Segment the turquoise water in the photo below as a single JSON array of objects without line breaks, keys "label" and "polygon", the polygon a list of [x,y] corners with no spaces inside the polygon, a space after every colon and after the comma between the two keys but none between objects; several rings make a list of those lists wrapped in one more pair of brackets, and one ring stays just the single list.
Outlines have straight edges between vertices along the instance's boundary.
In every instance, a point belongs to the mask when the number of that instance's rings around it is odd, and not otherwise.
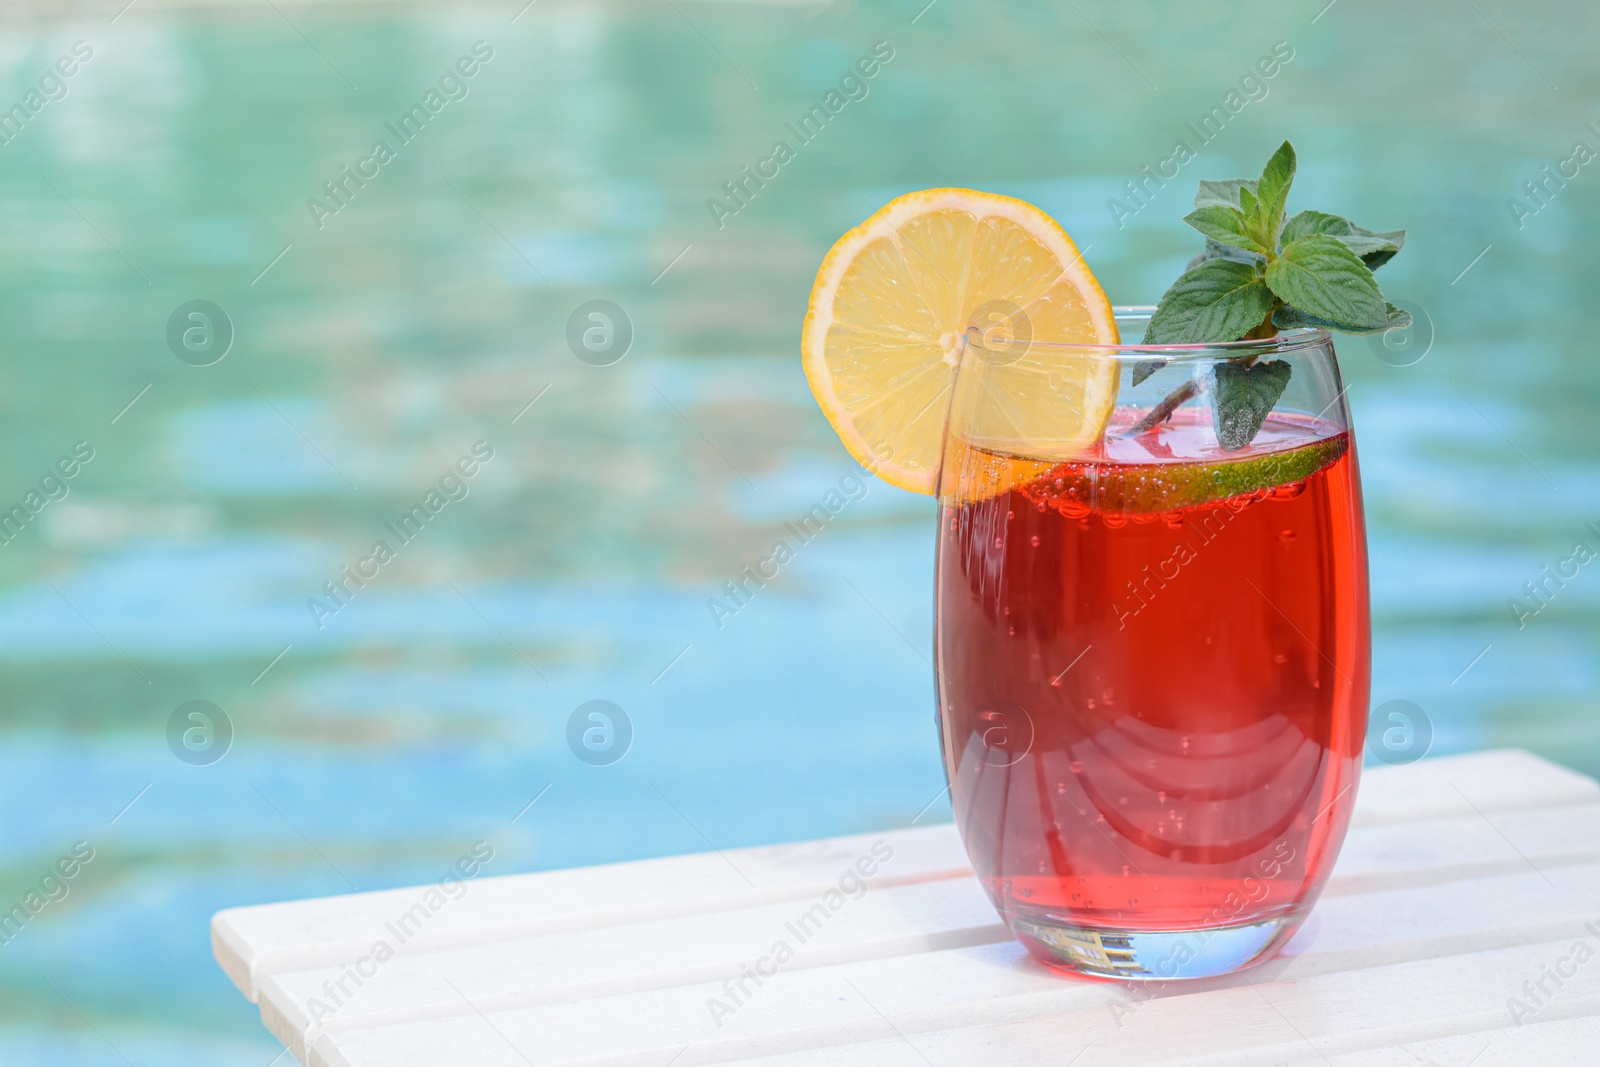
[{"label": "turquoise water", "polygon": [[[7,1063],[265,1065],[279,1049],[210,959],[206,921],[223,906],[430,881],[480,838],[494,843],[493,874],[792,839],[944,818],[929,666],[931,502],[870,481],[736,614],[707,604],[855,469],[810,401],[795,350],[812,274],[831,240],[894,194],[929,185],[969,185],[1028,198],[1060,217],[1116,302],[1153,300],[1193,251],[1181,217],[1194,179],[1252,172],[1285,135],[1301,150],[1295,204],[1340,211],[1373,228],[1411,231],[1384,288],[1422,311],[1435,336],[1424,359],[1341,339],[1370,509],[1376,623],[1374,704],[1410,700],[1431,720],[1435,754],[1513,743],[1600,773],[1600,581],[1581,566],[1521,628],[1508,602],[1586,543],[1600,549],[1600,374],[1590,352],[1600,170],[1589,165],[1536,202],[1520,186],[1600,141],[1594,66],[1571,42],[1593,39],[1600,16],[1587,4],[1392,7],[1360,2],[1054,5],[698,3],[592,6],[547,1],[528,8],[251,5],[2,16],[0,106],[39,101],[0,146],[0,511],[39,491],[40,510],[0,550],[0,902],[20,901],[81,840],[95,856],[0,952],[0,1035]],[[621,362],[599,367],[575,358],[565,336],[574,308],[598,298],[623,307],[635,334]],[[624,760],[593,766],[568,747],[568,717],[595,698],[623,708],[634,735]],[[233,727],[225,758],[195,766],[169,749],[168,719],[188,700],[212,701]],[[193,299],[221,306],[234,336],[219,362],[202,329],[186,363],[167,344],[168,318]],[[881,42],[891,54],[806,144],[788,130]],[[408,541],[388,530],[481,443],[492,452]],[[723,188],[783,139],[794,152],[736,213]],[[381,540],[395,552],[345,604],[322,590]],[[1183,139],[1200,152],[1167,187],[1123,188]],[[1190,126],[1216,105],[1229,117],[1203,147]],[[94,454],[67,479],[46,475],[82,441]],[[437,90],[420,130],[388,130]],[[1272,77],[1246,77],[1279,47]]]}]

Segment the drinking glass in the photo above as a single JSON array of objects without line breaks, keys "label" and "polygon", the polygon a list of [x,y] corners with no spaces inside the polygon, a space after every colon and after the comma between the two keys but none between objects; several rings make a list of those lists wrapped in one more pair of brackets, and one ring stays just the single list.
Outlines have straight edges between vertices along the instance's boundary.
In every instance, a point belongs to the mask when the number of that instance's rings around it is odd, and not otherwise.
[{"label": "drinking glass", "polygon": [[[1007,926],[1037,958],[1071,972],[1127,980],[1194,978],[1223,974],[1268,957],[1292,935],[1322,890],[1346,831],[1355,796],[1366,726],[1370,645],[1365,536],[1354,441],[1331,336],[1304,328],[1268,339],[1185,346],[1051,344],[970,332],[953,389],[939,483],[935,645],[941,743],[956,821],[975,870]],[[1109,428],[1095,444],[1062,446],[1050,427],[1019,424],[1006,372],[1021,361],[1114,367],[1120,390]],[[1224,449],[1213,412],[1215,368],[1263,366],[1288,363],[1288,387],[1248,446]],[[1142,336],[1151,308],[1116,309],[1123,337]]]}]

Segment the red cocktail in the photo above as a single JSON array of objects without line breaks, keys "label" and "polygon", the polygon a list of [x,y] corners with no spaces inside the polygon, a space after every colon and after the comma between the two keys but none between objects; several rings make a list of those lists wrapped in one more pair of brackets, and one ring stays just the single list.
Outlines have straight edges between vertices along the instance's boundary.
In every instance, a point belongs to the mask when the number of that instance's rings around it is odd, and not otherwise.
[{"label": "red cocktail", "polygon": [[1120,406],[1104,438],[1082,457],[1052,463],[974,442],[955,406],[940,483],[936,644],[943,746],[955,815],[973,864],[1004,920],[1037,957],[1077,971],[1128,978],[1197,977],[1231,970],[1269,952],[1294,930],[1324,884],[1347,827],[1364,741],[1369,675],[1369,627],[1364,537],[1356,458],[1325,334],[1316,342],[1272,340],[1279,358],[1296,360],[1296,375],[1330,400],[1319,415],[1275,412],[1245,450],[1220,449],[1210,408],[1196,402],[1150,432],[1128,432],[1144,409]]}]

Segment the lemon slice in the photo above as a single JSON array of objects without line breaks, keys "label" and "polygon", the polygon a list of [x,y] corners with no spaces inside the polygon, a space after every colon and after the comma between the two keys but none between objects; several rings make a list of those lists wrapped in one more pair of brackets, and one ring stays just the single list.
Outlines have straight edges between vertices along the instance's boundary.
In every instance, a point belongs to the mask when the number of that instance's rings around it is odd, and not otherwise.
[{"label": "lemon slice", "polygon": [[[951,390],[957,369],[983,349],[984,439],[968,441],[992,451],[1039,460],[1068,458],[1099,438],[1112,414],[1119,379],[1116,361],[1033,344],[1047,342],[1115,345],[1119,339],[1111,305],[1069,237],[1049,215],[1024,201],[966,189],[946,188],[921,191],[896,198],[839,240],[823,260],[813,287],[802,337],[804,368],[817,403],[854,458],[891,484],[920,493],[935,493]],[[969,329],[986,343],[969,344]]]}]

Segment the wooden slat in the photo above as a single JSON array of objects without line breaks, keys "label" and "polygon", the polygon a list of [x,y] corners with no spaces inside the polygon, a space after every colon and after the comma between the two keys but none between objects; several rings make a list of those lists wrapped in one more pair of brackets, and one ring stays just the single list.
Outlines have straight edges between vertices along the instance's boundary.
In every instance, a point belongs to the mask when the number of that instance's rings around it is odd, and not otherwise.
[{"label": "wooden slat", "polygon": [[[967,1027],[914,1030],[916,1015],[879,1017],[882,1033],[872,1039],[783,1054],[720,1060],[741,1067],[924,1067],[930,1064],[1019,1063],[1074,1063],[1073,1067],[1268,1067],[1288,1063],[1324,1063],[1323,1057],[1343,1053],[1359,1064],[1371,1063],[1371,1050],[1469,1035],[1479,1048],[1496,1042],[1512,1048],[1529,1028],[1514,1025],[1505,1002],[1523,978],[1535,976],[1567,949],[1565,940],[1318,976],[1300,981],[1240,983],[1195,994],[1160,997],[1141,1006],[1131,1017],[1097,1007]],[[1536,1019],[1593,1019],[1600,1014],[1600,967],[1591,966],[1576,975]],[[524,1061],[501,1040],[498,1053],[486,1040],[478,1067],[512,1067]],[[678,1059],[678,1067],[700,1063],[693,1046]],[[859,983],[861,996],[877,1002],[884,992]],[[352,1041],[343,1053],[366,1056],[369,1050]],[[1544,1062],[1576,1065],[1594,1062],[1586,1058]],[[341,1067],[387,1060],[337,1060]],[[596,1058],[586,1064],[637,1062]],[[394,1067],[414,1067],[419,1061],[394,1061]],[[1524,1057],[1518,1067],[1542,1062]],[[496,1036],[477,1019],[487,1036]]]},{"label": "wooden slat", "polygon": [[1600,1055],[1600,1014],[1564,1017],[1557,1007],[1512,1030],[1460,1035],[1413,1042],[1355,1053],[1338,1053],[1325,1058],[1307,1049],[1285,1062],[1285,1067],[1314,1064],[1320,1067],[1422,1067],[1433,1064],[1479,1067],[1518,1067],[1592,1064]]},{"label": "wooden slat", "polygon": [[[589,929],[658,917],[715,911],[728,906],[809,898],[822,892],[875,841],[888,837],[896,854],[891,879],[913,881],[968,873],[965,851],[947,823],[929,827],[795,843],[521,875],[486,877],[471,882],[465,895],[434,914],[408,945],[415,952],[547,931]],[[212,919],[213,948],[221,966],[240,989],[254,1001],[262,975],[313,966],[339,964],[357,959],[388,934],[384,926],[413,907],[429,887],[425,886],[224,910]]]},{"label": "wooden slat", "polygon": [[1354,825],[1368,825],[1470,813],[1476,810],[1493,811],[1549,807],[1593,799],[1600,795],[1600,782],[1520,750],[1491,750],[1430,760],[1403,767],[1366,768],[1362,775]]},{"label": "wooden slat", "polygon": [[[496,988],[495,973],[439,966],[426,979],[449,994],[455,1009],[420,1023],[387,1018],[382,1026],[333,1031],[317,1041],[313,1065],[339,1064],[352,1041],[374,1059],[360,1061],[404,1067],[427,1060],[406,1058],[433,1028],[454,1019],[505,1035],[535,1065],[566,1063],[598,1054],[618,1063],[660,1063],[684,1045],[693,1044],[697,1062],[717,1062],[746,1053],[776,1054],[857,1034],[910,1033],[978,1026],[1006,1018],[1019,1021],[1071,1011],[1110,1017],[1113,1005],[1135,1003],[1121,985],[1066,980],[1027,959],[1021,948],[1008,940],[976,947],[782,970],[718,1027],[707,1007],[710,998],[729,997],[717,980],[674,982],[646,992],[589,997],[522,1008],[500,1008],[485,990]],[[1279,984],[1421,961],[1448,970],[1452,957],[1588,935],[1584,923],[1600,915],[1590,887],[1600,884],[1600,865],[1553,869],[1554,889],[1535,871],[1452,886],[1452,909],[1440,909],[1438,886],[1429,886],[1325,900],[1283,957],[1240,977],[1207,983],[1214,990],[1242,983]],[[1164,992],[1183,995],[1199,987],[1178,982]],[[1517,921],[1506,922],[1507,900],[1517,902]],[[607,1026],[607,1020],[631,1019],[628,1027]],[[878,1013],[895,1020],[892,1029]]]},{"label": "wooden slat", "polygon": [[[385,1022],[472,1012],[463,995],[481,1010],[544,1002],[569,1002],[638,991],[645,999],[662,987],[715,982],[765,953],[780,938],[799,943],[790,929],[814,901],[803,900],[522,939],[425,954],[405,954],[390,961],[338,1011],[331,1023],[343,1028],[372,1019]],[[876,887],[819,924],[803,927],[810,939],[803,946],[808,965],[852,962],[895,955],[919,955],[934,949],[1007,940],[1009,935],[973,878],[968,877],[904,886]],[[272,976],[262,985],[262,1018],[280,1039],[293,1039],[310,1029],[313,999],[331,1005],[322,983],[339,979],[344,968],[319,968]]]},{"label": "wooden slat", "polygon": [[[1027,959],[998,921],[973,878],[952,826],[475,882],[357,988],[349,968],[417,898],[417,889],[225,911],[213,923],[218,959],[247,993],[259,992],[264,1020],[301,1060],[321,1067],[405,1067],[450,1062],[662,1064],[685,1047],[680,1063],[800,1056],[795,1062],[900,1062],[892,1057],[914,1052],[899,1034],[962,1045],[958,1035],[1001,1025],[1007,1042],[1033,1040],[1030,1027],[1065,1012],[1110,1016],[1123,986],[1064,979]],[[1600,918],[1600,784],[1520,752],[1493,752],[1382,769],[1366,775],[1349,841],[1323,901],[1283,956],[1241,978],[1177,985],[1162,998],[1205,1002],[1244,982],[1267,989],[1424,964],[1449,969],[1453,961],[1582,935],[1585,921]],[[706,1005],[877,842],[895,850],[863,897],[846,903],[750,1002],[716,1026]],[[891,1035],[903,1050],[872,1061]]]},{"label": "wooden slat", "polygon": [[[267,979],[261,997],[263,1020],[296,1053],[313,1025],[307,1006],[316,1000],[339,1009],[327,1026],[338,1028],[472,1012],[462,993],[482,1010],[610,995],[720,979],[767,952],[810,900],[654,919],[605,928],[521,938],[421,954],[404,953],[384,965],[348,997],[328,995],[323,984],[340,980],[344,966],[301,969]],[[1428,889],[1455,880],[1538,870],[1554,872],[1569,864],[1600,861],[1600,803],[1543,812],[1522,809],[1497,816],[1493,825],[1480,815],[1387,826],[1353,833],[1326,895],[1329,899],[1404,887]],[[823,965],[1010,939],[974,878],[963,877],[892,886],[877,884],[860,900],[847,905],[808,941],[791,967]],[[443,981],[443,975],[460,976],[458,992]]]}]

